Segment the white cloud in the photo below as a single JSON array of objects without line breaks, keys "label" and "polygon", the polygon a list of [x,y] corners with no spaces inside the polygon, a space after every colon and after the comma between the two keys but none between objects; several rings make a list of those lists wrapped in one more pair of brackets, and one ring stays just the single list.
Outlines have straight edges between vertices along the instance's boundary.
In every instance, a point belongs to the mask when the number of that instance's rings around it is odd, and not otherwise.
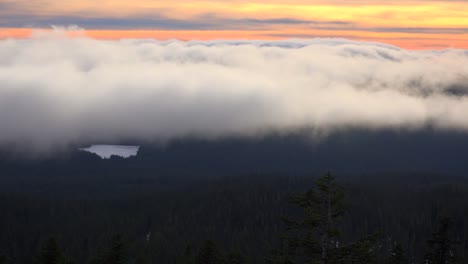
[{"label": "white cloud", "polygon": [[258,135],[272,130],[281,132],[308,127],[326,131],[348,127],[416,129],[429,125],[442,129],[468,130],[468,81],[468,52],[461,50],[429,51],[408,51],[384,44],[357,42],[335,39],[294,40],[277,42],[247,41],[229,41],[193,42],[140,40],[103,41],[79,37],[66,37],[58,33],[46,34],[42,33],[25,40],[0,40],[0,144],[14,144],[18,146],[34,146],[35,150],[44,151],[84,140],[98,142],[131,138],[141,140],[165,140],[191,135],[210,137],[237,135]]}]

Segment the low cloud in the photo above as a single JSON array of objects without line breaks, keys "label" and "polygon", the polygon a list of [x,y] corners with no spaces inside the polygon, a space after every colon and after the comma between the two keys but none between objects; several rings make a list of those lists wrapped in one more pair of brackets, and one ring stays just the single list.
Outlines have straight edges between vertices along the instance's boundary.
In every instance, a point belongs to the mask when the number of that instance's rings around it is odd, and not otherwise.
[{"label": "low cloud", "polygon": [[468,52],[463,50],[423,51],[410,51],[383,44],[333,39],[296,40],[271,42],[257,41],[176,41],[132,40],[108,41],[68,36],[56,32],[35,34],[33,38],[22,40],[0,40],[0,145],[14,145],[20,148],[43,152],[81,142],[107,142],[127,139],[164,141],[187,136],[214,138],[229,136],[256,136],[271,132],[287,132],[305,128],[325,132],[352,127],[375,129],[422,129],[430,126],[438,129],[468,131]]}]

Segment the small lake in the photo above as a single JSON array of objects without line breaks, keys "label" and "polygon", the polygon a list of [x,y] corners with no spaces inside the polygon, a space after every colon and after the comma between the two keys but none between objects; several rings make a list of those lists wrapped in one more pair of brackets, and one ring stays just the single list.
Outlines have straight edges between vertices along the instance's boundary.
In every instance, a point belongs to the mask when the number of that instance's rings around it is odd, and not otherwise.
[{"label": "small lake", "polygon": [[80,148],[79,150],[85,151],[99,155],[101,158],[105,159],[109,159],[112,155],[119,156],[125,158],[131,157],[132,156],[136,156],[138,153],[140,146],[118,145],[91,145],[90,147],[86,148]]}]

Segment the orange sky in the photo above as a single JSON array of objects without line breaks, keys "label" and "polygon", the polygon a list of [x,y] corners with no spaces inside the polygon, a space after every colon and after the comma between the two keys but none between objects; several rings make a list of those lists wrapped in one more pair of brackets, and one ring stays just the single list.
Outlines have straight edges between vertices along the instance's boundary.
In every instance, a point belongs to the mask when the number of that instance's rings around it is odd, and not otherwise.
[{"label": "orange sky", "polygon": [[390,1],[344,0],[269,0],[207,0],[203,1],[107,0],[98,1],[84,0],[0,0],[0,38],[27,37],[31,35],[31,28],[48,28],[52,25],[76,25],[87,29],[85,34],[91,37],[109,39],[128,38],[185,39],[273,39],[327,37],[337,37],[371,41],[380,41],[412,49],[429,48],[468,48],[468,1],[394,1]]}]

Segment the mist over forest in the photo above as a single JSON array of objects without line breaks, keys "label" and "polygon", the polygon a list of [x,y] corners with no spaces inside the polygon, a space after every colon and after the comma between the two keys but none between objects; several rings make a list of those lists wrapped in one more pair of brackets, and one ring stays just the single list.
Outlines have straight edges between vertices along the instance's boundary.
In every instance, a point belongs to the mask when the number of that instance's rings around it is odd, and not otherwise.
[{"label": "mist over forest", "polygon": [[468,124],[464,114],[468,109],[467,89],[468,71],[465,66],[468,62],[468,52],[456,49],[412,51],[381,43],[363,42],[340,39],[285,40],[281,41],[211,41],[97,40],[82,36],[68,37],[66,29],[50,32],[37,32],[30,39],[0,39],[0,145],[12,145],[25,152],[43,154],[86,141],[96,144],[109,141],[136,140],[162,143],[187,137],[214,139],[226,137],[260,137],[273,133],[289,133],[306,129],[310,130],[314,139],[327,134],[349,128],[376,130],[383,129],[409,131],[431,128],[445,132],[467,132]]}]

